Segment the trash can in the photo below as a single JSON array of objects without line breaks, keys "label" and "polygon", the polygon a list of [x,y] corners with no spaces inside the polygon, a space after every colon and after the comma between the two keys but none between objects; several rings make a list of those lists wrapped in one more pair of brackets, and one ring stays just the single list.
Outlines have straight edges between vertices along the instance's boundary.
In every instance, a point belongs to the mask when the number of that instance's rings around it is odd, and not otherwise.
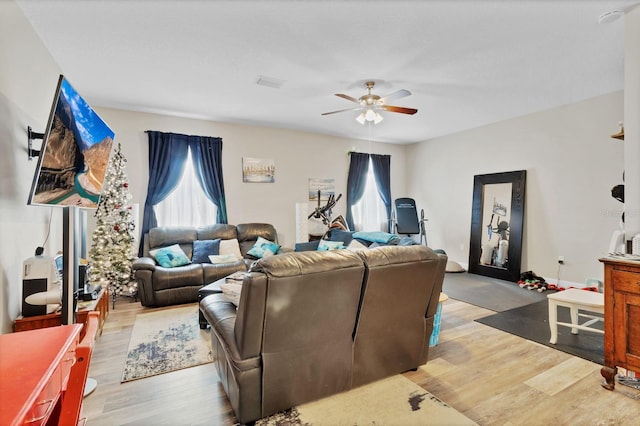
[{"label": "trash can", "polygon": [[441,322],[442,304],[444,301],[448,300],[448,296],[444,293],[440,293],[439,300],[436,313],[434,319],[434,325],[429,344],[430,347],[436,346],[438,344],[440,331]]}]

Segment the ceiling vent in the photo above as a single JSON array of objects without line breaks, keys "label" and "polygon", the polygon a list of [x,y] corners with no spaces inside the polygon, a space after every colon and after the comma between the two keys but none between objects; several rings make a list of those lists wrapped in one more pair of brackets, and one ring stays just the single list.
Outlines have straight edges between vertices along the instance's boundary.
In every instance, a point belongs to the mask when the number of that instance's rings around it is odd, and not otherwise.
[{"label": "ceiling vent", "polygon": [[260,75],[260,76],[257,77],[256,84],[267,87],[275,88],[278,89],[282,87],[285,82],[285,80]]},{"label": "ceiling vent", "polygon": [[599,16],[598,21],[601,24],[608,24],[616,21],[622,17],[624,13],[623,11],[619,10],[614,10],[603,13]]}]

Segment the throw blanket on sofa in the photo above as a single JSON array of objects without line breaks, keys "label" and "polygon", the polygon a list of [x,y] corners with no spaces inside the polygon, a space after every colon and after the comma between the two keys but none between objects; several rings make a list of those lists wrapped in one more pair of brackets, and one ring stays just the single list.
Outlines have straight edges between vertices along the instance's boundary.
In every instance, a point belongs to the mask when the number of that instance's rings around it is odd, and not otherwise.
[{"label": "throw blanket on sofa", "polygon": [[392,244],[393,241],[398,241],[400,237],[397,235],[384,232],[380,231],[370,231],[368,232],[355,232],[352,234],[353,238],[367,241],[385,244]]}]

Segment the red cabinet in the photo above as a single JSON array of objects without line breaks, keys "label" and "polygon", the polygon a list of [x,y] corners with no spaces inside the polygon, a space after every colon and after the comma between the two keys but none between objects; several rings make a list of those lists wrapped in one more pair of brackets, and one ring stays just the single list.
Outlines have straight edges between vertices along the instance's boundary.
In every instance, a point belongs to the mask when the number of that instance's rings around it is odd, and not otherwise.
[{"label": "red cabinet", "polygon": [[69,325],[0,335],[0,408],[0,425],[44,425],[50,419],[56,424],[55,418],[60,416],[62,400],[68,384],[72,368],[76,361],[76,349],[78,345],[82,324]]}]

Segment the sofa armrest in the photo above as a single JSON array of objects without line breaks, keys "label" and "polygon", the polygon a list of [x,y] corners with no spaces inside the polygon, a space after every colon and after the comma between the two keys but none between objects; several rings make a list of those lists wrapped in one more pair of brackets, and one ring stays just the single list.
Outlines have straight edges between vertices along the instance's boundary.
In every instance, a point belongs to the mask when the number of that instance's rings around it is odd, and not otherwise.
[{"label": "sofa armrest", "polygon": [[213,294],[206,297],[200,301],[200,310],[210,325],[211,329],[224,349],[232,365],[240,371],[245,371],[260,366],[260,353],[250,354],[243,353],[237,342],[235,334],[235,327],[237,315],[236,307],[221,294]]},{"label": "sofa armrest", "polygon": [[139,270],[147,270],[154,271],[156,267],[156,263],[152,258],[146,257],[142,257],[135,260],[132,264],[132,268],[134,271]]}]

